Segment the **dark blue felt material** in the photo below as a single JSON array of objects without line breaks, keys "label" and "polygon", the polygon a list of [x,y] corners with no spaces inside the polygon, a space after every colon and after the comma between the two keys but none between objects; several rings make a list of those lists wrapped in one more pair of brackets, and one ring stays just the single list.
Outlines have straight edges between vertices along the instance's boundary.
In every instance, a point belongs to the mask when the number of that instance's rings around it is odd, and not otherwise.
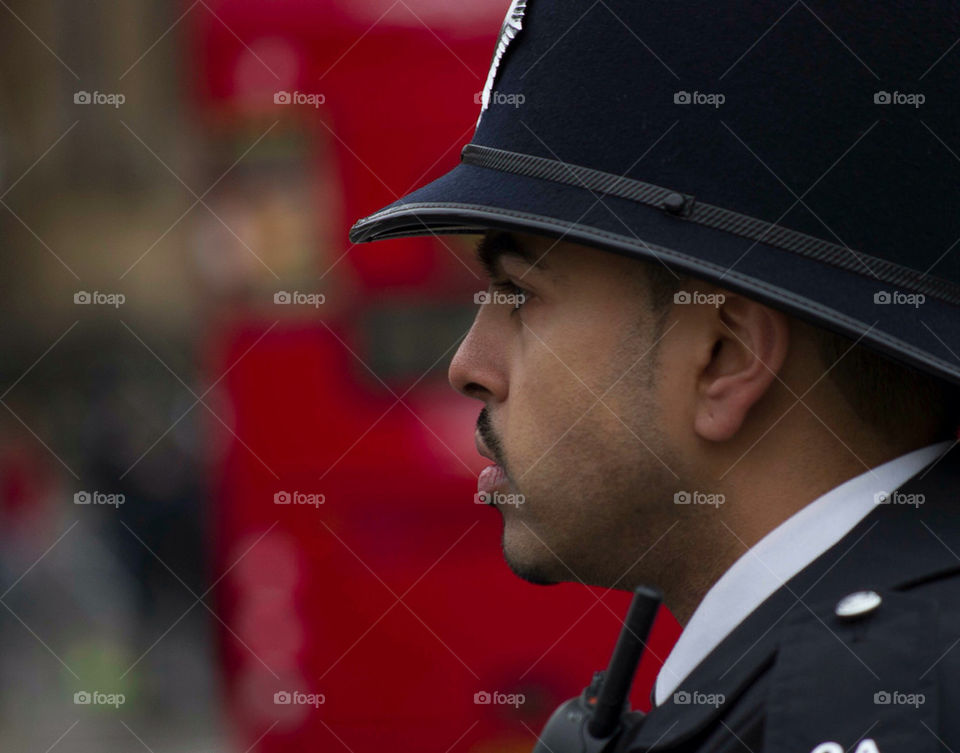
[{"label": "dark blue felt material", "polygon": [[[881,0],[873,3],[781,2],[706,2],[529,0],[522,27],[501,61],[494,89],[500,95],[523,94],[523,105],[490,104],[471,143],[555,159],[614,173],[694,195],[696,199],[790,228],[960,285],[960,44],[960,6],[954,3]],[[873,328],[865,340],[960,383],[960,313],[955,306],[928,298],[921,307],[875,305],[873,293],[894,288],[876,280],[865,266],[857,274],[670,216],[654,208],[546,180],[461,164],[444,176],[394,203],[443,202],[503,208],[503,222],[516,226],[524,212],[591,227],[603,233],[640,239],[703,260],[702,276],[744,290],[848,334]],[[676,92],[724,95],[720,106],[675,103]],[[877,92],[924,95],[922,105],[875,103]]]}]

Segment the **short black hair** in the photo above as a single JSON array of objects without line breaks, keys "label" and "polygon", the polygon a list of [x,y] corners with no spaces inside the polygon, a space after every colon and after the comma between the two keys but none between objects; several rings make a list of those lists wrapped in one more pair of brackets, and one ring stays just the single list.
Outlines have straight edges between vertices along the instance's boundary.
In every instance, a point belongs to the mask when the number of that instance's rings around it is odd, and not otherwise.
[{"label": "short black hair", "polygon": [[826,368],[840,360],[828,375],[860,419],[889,437],[894,437],[920,417],[936,420],[936,439],[956,438],[960,415],[960,388],[943,380],[893,359],[838,333],[819,327],[813,327],[820,356]]},{"label": "short black hair", "polygon": [[[937,439],[955,439],[960,421],[960,387],[890,358],[852,339],[818,326],[810,325],[817,343],[818,351],[825,368],[833,366],[828,377],[858,417],[869,426],[889,438],[896,438],[921,417],[938,419],[935,432]],[[661,335],[675,295],[691,277],[674,272],[658,261],[640,263],[651,307],[656,317],[657,338]]]}]

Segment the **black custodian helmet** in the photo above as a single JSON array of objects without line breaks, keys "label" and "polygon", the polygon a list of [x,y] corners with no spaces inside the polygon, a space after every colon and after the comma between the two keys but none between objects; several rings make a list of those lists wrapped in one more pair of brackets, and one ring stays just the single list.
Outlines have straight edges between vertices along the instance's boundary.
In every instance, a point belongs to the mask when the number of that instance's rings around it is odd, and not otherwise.
[{"label": "black custodian helmet", "polygon": [[849,337],[928,373],[960,383],[960,6],[939,0],[921,4],[890,0],[862,3],[712,0],[708,2],[513,0],[498,38],[474,134],[451,171],[359,221],[349,230],[352,243],[415,235],[480,232],[493,228],[544,234],[630,256],[659,261]]}]

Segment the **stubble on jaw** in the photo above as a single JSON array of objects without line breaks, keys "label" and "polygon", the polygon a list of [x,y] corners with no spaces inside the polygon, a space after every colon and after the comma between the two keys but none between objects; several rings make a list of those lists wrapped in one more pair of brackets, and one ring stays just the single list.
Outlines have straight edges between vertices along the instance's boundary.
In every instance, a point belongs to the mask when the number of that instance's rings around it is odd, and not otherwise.
[{"label": "stubble on jaw", "polygon": [[[523,510],[503,510],[504,526],[501,544],[505,560],[515,575],[537,585],[584,581],[588,585],[631,590],[636,584],[655,582],[664,572],[657,562],[666,546],[677,543],[666,538],[676,519],[673,493],[679,484],[671,469],[681,470],[681,462],[665,443],[661,428],[664,418],[656,402],[655,391],[648,386],[658,382],[650,328],[645,328],[611,359],[602,380],[605,388],[615,385],[604,397],[603,405],[590,395],[586,404],[573,410],[577,417],[590,403],[595,403],[580,425],[550,450],[554,457],[541,463],[541,476],[554,479],[550,488],[531,489]],[[584,518],[575,507],[589,505],[590,519]],[[536,477],[527,480],[536,488]]]},{"label": "stubble on jaw", "polygon": [[[677,508],[672,494],[693,484],[697,475],[671,443],[666,421],[677,420],[659,402],[670,377],[663,368],[661,346],[670,336],[669,303],[655,306],[646,274],[650,264],[590,249],[589,265],[608,258],[610,263],[602,275],[610,283],[602,301],[623,301],[623,308],[602,306],[605,312],[595,326],[607,327],[607,356],[590,364],[608,363],[604,373],[581,374],[597,394],[586,393],[583,404],[550,406],[554,419],[560,409],[565,418],[550,430],[557,434],[541,448],[527,453],[536,458],[601,395],[605,395],[581,424],[549,451],[550,455],[537,461],[538,467],[527,478],[516,434],[513,447],[497,446],[497,458],[515,464],[508,471],[526,496],[524,509],[501,509],[503,524],[501,546],[506,563],[517,576],[538,586],[581,581],[594,586],[631,590],[638,584],[653,584],[663,589],[669,606],[673,600],[682,615],[689,600],[684,595],[698,592],[714,578],[715,562],[729,558],[727,545],[713,555],[712,545],[722,535],[716,515],[701,515]],[[586,256],[572,265],[586,273]],[[549,414],[536,417],[543,427],[551,423]]]}]

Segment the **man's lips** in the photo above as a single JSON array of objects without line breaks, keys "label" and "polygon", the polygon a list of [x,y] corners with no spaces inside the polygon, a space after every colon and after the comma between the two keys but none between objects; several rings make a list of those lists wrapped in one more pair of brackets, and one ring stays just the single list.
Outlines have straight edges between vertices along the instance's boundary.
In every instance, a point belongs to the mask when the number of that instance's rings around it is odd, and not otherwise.
[{"label": "man's lips", "polygon": [[506,475],[504,469],[499,465],[483,441],[478,430],[475,434],[475,445],[477,450],[480,455],[490,460],[494,461],[494,464],[483,469],[478,476],[478,482],[477,489],[478,493],[489,492],[493,492],[500,486],[507,481]]},{"label": "man's lips", "polygon": [[506,476],[504,470],[501,466],[494,464],[483,469],[478,476],[477,489],[478,493],[491,493],[501,486],[506,480]]},{"label": "man's lips", "polygon": [[479,431],[476,431],[474,436],[475,440],[475,444],[478,454],[496,463],[496,458],[494,458],[492,454],[486,446],[481,437]]}]

